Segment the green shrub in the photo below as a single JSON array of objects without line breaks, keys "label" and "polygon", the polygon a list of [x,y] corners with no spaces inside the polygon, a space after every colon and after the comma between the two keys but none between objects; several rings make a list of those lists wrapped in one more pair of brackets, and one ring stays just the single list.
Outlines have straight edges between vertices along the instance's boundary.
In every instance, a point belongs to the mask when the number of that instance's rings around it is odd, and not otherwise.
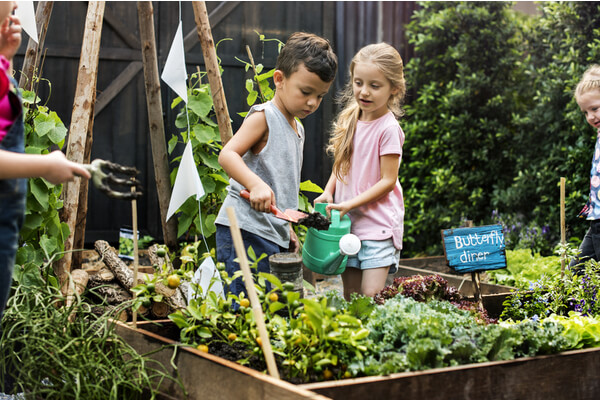
[{"label": "green shrub", "polygon": [[400,177],[405,193],[406,210],[405,225],[406,250],[410,253],[442,254],[440,230],[458,226],[463,218],[480,222],[492,214],[491,204],[494,191],[507,186],[516,174],[515,161],[518,154],[513,142],[517,127],[514,119],[526,111],[523,99],[523,87],[527,87],[522,47],[523,43],[520,21],[505,2],[478,3],[464,2],[425,2],[408,27],[409,40],[415,47],[416,57],[410,60],[406,69],[407,83],[412,92],[402,125],[406,135],[404,160],[400,170]]}]

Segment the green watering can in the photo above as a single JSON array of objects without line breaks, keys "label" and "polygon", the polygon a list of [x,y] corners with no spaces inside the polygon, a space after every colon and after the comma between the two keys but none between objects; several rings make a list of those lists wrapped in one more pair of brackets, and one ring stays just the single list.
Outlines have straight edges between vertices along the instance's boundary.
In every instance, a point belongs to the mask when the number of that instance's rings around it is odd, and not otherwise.
[{"label": "green watering can", "polygon": [[[328,230],[318,230],[312,227],[308,229],[302,251],[302,257],[304,265],[309,269],[314,272],[325,275],[338,275],[345,271],[347,260],[349,255],[356,255],[362,246],[360,240],[357,236],[350,233],[351,221],[347,215],[340,219],[340,215],[338,210],[331,210],[331,224]],[[326,203],[318,203],[314,206],[316,211],[326,216]]]}]

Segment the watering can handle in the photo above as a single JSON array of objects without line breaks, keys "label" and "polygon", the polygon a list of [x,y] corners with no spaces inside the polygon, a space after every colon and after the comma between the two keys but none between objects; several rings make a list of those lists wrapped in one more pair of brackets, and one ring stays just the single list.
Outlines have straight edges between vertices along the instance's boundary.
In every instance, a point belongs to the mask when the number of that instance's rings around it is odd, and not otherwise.
[{"label": "watering can handle", "polygon": [[339,226],[340,222],[340,217],[339,210],[331,210],[331,215],[332,225],[335,226]]}]

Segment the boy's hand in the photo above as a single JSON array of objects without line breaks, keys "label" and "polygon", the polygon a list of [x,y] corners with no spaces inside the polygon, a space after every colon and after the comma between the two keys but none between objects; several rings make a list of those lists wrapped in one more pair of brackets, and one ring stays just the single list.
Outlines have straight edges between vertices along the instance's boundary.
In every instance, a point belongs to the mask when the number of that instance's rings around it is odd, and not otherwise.
[{"label": "boy's hand", "polygon": [[249,189],[250,193],[250,199],[249,199],[251,207],[257,211],[262,212],[271,212],[271,204],[276,205],[274,192],[272,190],[267,184],[263,182]]},{"label": "boy's hand", "polygon": [[21,36],[22,28],[19,17],[11,15],[4,21],[0,27],[0,54],[6,57],[10,61],[11,61],[21,44]]}]

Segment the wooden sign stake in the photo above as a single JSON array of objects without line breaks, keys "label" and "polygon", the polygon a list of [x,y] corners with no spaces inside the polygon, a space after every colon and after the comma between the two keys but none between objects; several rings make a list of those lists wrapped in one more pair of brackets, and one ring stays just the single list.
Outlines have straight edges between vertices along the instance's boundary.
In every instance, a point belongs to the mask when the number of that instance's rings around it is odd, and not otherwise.
[{"label": "wooden sign stake", "polygon": [[260,301],[256,293],[254,285],[254,280],[249,265],[244,245],[242,239],[241,233],[233,207],[227,207],[227,212],[230,223],[230,227],[235,249],[241,269],[243,273],[244,282],[252,308],[253,313],[262,343],[262,347],[265,357],[269,374],[278,379],[280,378],[275,361],[270,342],[269,336],[267,331]]},{"label": "wooden sign stake", "polygon": [[[561,240],[561,245],[563,246],[563,251],[566,243],[566,234],[565,211],[565,184],[566,180],[563,176],[560,179],[560,218]],[[566,254],[564,252],[561,256],[561,279],[564,275],[566,260]]]},{"label": "wooden sign stake", "polygon": [[[485,309],[483,305],[481,290],[480,283],[480,275],[479,271],[471,271],[471,277],[474,293],[474,297],[477,304],[479,310],[484,311]],[[466,220],[466,227],[473,228],[473,220]]]},{"label": "wooden sign stake", "polygon": [[[138,242],[138,230],[137,207],[137,203],[134,197],[131,202],[132,208],[132,218],[133,240],[133,253],[134,257],[133,264],[133,286],[136,286],[138,281],[138,267],[139,263]],[[137,311],[132,311],[132,324],[134,328],[137,328]],[[137,297],[135,291],[133,295],[134,302]],[[131,191],[135,193],[135,187],[131,187]]]}]

